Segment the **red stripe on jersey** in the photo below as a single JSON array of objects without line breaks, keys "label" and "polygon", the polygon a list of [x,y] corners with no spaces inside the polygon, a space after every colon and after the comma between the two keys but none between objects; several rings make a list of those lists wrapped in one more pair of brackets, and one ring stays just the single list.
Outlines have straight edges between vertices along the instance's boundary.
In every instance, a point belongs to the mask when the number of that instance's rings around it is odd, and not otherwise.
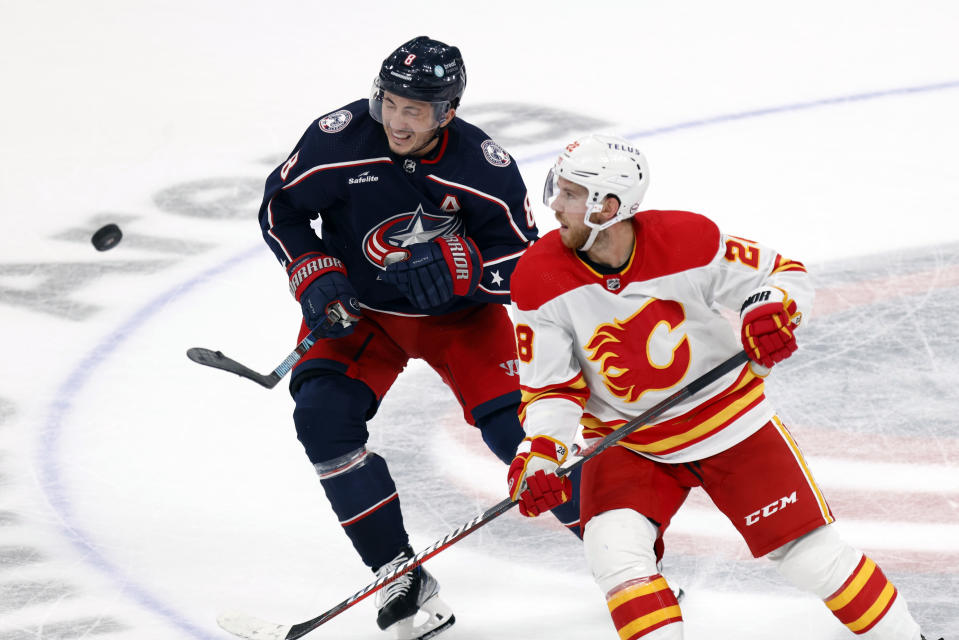
[{"label": "red stripe on jersey", "polygon": [[431,159],[424,159],[420,160],[420,164],[436,164],[441,160],[446,150],[449,138],[449,129],[443,129],[439,150],[435,158]]},{"label": "red stripe on jersey", "polygon": [[289,189],[313,174],[323,171],[340,168],[349,168],[374,164],[387,163],[392,164],[391,158],[374,158],[355,161],[325,164],[316,166],[306,171],[289,183],[282,187],[283,190]]},{"label": "red stripe on jersey", "polygon": [[[621,280],[620,291],[630,283],[678,273],[705,265],[715,258],[720,249],[720,233],[714,222],[699,214],[682,211],[644,211],[631,219],[636,235],[635,256],[627,269],[619,276]],[[532,310],[569,291],[590,284],[605,285],[606,275],[598,274],[577,258],[576,253],[563,245],[558,230],[553,230],[535,243],[518,262],[511,280],[512,299],[519,309]]]},{"label": "red stripe on jersey", "polygon": [[534,387],[522,385],[520,387],[524,397],[524,401],[529,402],[541,394],[566,389],[573,389],[578,391],[582,389],[589,389],[585,383],[583,374],[581,372],[572,378],[566,381],[541,387]]},{"label": "red stripe on jersey", "polygon": [[269,223],[268,234],[277,244],[281,249],[288,260],[292,260],[293,256],[278,236],[272,231],[275,225],[274,220],[274,216],[272,206],[274,197],[271,197],[267,204],[268,222]]},{"label": "red stripe on jersey", "polygon": [[[643,426],[619,442],[621,445],[637,451],[658,455],[668,455],[711,437],[737,420],[760,403],[764,397],[764,382],[745,366],[739,377],[727,390],[719,393],[710,400],[686,413],[661,423]],[[603,422],[588,414],[583,417],[584,437],[588,438],[603,437],[625,423],[625,421]]]},{"label": "red stripe on jersey", "polygon": [[433,174],[428,174],[427,179],[445,186],[458,189],[483,199],[502,208],[506,216],[508,222],[516,235],[520,240],[524,244],[529,242],[523,231],[518,227],[516,221],[513,217],[512,211],[506,202],[489,194],[472,187],[440,178]]},{"label": "red stripe on jersey", "polygon": [[530,403],[546,398],[560,397],[571,401],[584,408],[589,397],[590,391],[585,381],[582,373],[578,373],[575,377],[567,381],[543,387],[534,387],[520,386],[522,397],[519,411],[521,420],[525,418],[526,409]]},{"label": "red stripe on jersey", "polygon": [[529,405],[533,402],[548,398],[559,398],[567,400],[584,408],[591,394],[581,372],[571,380],[561,383],[537,388],[521,386],[522,397],[519,409],[519,418],[521,423],[525,422],[526,413]]},{"label": "red stripe on jersey", "polygon": [[527,249],[523,247],[523,249],[514,253],[502,256],[498,258],[492,259],[488,261],[484,261],[483,266],[484,268],[504,262],[510,260],[518,259],[520,257],[525,253]]},{"label": "red stripe on jersey", "polygon": [[799,272],[806,273],[807,271],[804,265],[800,262],[787,259],[780,255],[777,254],[771,274],[787,272]]}]

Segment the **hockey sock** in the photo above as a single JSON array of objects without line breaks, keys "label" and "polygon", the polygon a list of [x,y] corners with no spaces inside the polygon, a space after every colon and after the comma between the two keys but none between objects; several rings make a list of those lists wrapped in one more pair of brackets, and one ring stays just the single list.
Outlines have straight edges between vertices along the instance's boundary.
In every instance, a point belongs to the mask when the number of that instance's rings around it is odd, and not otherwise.
[{"label": "hockey sock", "polygon": [[404,525],[397,491],[384,458],[363,449],[333,461],[314,465],[320,477],[321,483],[341,525],[364,562],[369,568],[378,567],[392,560],[410,542]]},{"label": "hockey sock", "polygon": [[838,619],[854,633],[868,638],[896,640],[900,639],[919,640],[919,628],[909,613],[904,601],[899,598],[897,589],[886,577],[878,565],[864,554],[856,568],[839,589],[824,599],[826,605]]},{"label": "hockey sock", "polygon": [[792,584],[821,598],[835,617],[854,633],[872,640],[920,640],[919,626],[909,613],[908,608],[894,586],[872,560],[842,540],[832,525],[821,527],[797,539],[770,553],[767,557],[778,564],[778,569]]},{"label": "hockey sock", "polygon": [[614,624],[622,640],[681,640],[683,634],[681,610],[675,596],[663,576],[658,574],[649,577],[629,580],[616,587],[607,594],[607,604]]}]

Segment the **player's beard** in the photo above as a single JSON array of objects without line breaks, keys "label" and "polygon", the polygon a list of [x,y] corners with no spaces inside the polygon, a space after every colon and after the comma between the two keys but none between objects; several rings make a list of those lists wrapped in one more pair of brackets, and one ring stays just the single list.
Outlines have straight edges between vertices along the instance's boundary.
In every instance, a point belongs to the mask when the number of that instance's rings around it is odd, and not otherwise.
[{"label": "player's beard", "polygon": [[587,242],[591,229],[581,224],[576,226],[567,226],[565,230],[560,229],[560,236],[563,243],[568,249],[578,250]]}]

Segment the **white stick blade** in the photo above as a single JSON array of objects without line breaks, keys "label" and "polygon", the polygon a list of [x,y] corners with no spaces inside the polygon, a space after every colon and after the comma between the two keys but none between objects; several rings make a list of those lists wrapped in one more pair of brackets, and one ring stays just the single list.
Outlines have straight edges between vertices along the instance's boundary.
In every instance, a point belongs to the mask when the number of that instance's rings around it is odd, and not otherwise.
[{"label": "white stick blade", "polygon": [[220,614],[217,618],[217,622],[222,629],[234,635],[251,640],[284,640],[291,627],[290,625],[282,625],[270,622],[238,612],[228,612]]}]

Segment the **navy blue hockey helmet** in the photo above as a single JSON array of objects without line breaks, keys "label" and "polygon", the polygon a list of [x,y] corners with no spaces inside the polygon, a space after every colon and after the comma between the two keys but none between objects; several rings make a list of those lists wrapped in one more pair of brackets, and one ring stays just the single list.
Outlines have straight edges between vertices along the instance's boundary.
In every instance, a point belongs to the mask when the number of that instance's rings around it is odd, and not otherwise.
[{"label": "navy blue hockey helmet", "polygon": [[377,121],[382,122],[382,103],[384,91],[409,99],[433,104],[437,123],[442,121],[450,109],[457,108],[466,86],[466,73],[462,57],[458,48],[424,36],[419,36],[400,46],[383,61],[379,74],[374,80],[370,101],[370,112]]}]

